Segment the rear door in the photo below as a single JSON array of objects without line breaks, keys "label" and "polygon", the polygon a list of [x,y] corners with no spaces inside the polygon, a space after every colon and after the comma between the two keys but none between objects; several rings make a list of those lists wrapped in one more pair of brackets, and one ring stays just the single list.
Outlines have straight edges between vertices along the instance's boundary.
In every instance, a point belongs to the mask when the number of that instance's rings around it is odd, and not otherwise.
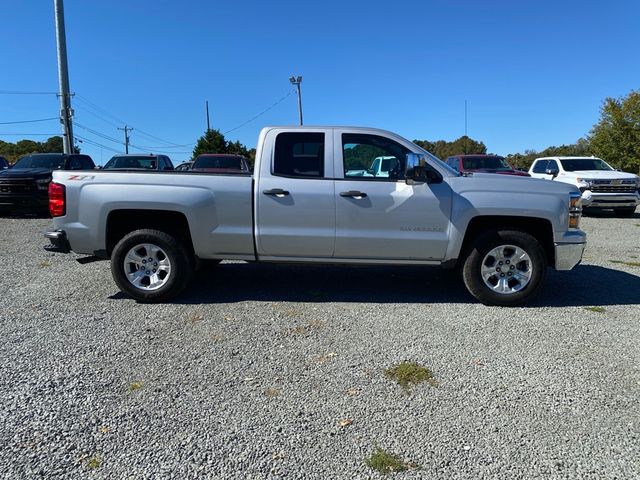
[{"label": "rear door", "polygon": [[[448,233],[452,194],[450,187],[446,182],[408,186],[404,179],[404,169],[406,165],[406,155],[411,149],[396,140],[379,135],[337,129],[334,133],[334,149],[336,177],[336,233],[335,258],[394,260],[439,260],[444,258],[448,243]],[[389,171],[388,177],[377,177],[358,173],[365,169],[378,157],[396,158],[398,167]]]},{"label": "rear door", "polygon": [[309,128],[292,130],[274,129],[268,132],[264,139],[259,173],[256,179],[255,193],[256,215],[256,246],[258,255],[262,257],[286,257],[327,258],[333,256],[335,237],[335,204],[333,170],[332,139],[332,129]]}]

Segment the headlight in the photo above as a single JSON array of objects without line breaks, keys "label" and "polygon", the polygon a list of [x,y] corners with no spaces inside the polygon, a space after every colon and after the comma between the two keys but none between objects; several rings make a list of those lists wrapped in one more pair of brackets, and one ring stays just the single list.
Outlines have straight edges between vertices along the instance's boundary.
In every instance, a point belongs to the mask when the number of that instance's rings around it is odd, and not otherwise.
[{"label": "headlight", "polygon": [[582,212],[582,205],[581,194],[577,192],[571,192],[569,202],[569,228],[578,229]]}]

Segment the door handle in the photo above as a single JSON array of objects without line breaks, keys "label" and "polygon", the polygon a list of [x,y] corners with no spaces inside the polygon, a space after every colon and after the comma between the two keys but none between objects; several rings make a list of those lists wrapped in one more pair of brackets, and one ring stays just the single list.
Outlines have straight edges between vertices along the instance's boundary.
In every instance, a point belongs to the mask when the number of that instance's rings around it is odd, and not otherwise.
[{"label": "door handle", "polygon": [[363,192],[353,190],[349,190],[351,191],[340,192],[339,196],[343,197],[347,197],[359,199],[368,197],[367,196],[367,194]]},{"label": "door handle", "polygon": [[263,194],[268,195],[281,197],[286,196],[290,194],[289,191],[284,190],[279,188],[275,188],[273,189],[265,190],[264,189]]}]

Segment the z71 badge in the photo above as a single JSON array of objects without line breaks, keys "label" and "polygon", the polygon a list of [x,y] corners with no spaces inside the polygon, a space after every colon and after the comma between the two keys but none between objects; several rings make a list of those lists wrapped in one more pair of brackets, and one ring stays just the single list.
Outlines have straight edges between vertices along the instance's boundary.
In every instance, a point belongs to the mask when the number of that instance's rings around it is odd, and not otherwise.
[{"label": "z71 badge", "polygon": [[70,175],[68,178],[68,180],[91,180],[95,179],[95,176],[93,175]]}]

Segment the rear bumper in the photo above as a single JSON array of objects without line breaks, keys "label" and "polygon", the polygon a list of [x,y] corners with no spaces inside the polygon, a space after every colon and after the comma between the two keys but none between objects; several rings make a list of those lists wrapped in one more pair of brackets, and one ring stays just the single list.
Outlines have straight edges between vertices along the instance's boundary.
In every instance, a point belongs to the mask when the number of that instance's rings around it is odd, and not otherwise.
[{"label": "rear bumper", "polygon": [[66,234],[63,230],[57,230],[53,231],[48,231],[44,233],[44,236],[49,239],[53,248],[49,248],[49,250],[53,250],[62,253],[70,253],[71,249],[70,245],[67,239]]},{"label": "rear bumper", "polygon": [[586,243],[555,243],[555,269],[559,271],[567,271],[572,269],[581,262]]}]

